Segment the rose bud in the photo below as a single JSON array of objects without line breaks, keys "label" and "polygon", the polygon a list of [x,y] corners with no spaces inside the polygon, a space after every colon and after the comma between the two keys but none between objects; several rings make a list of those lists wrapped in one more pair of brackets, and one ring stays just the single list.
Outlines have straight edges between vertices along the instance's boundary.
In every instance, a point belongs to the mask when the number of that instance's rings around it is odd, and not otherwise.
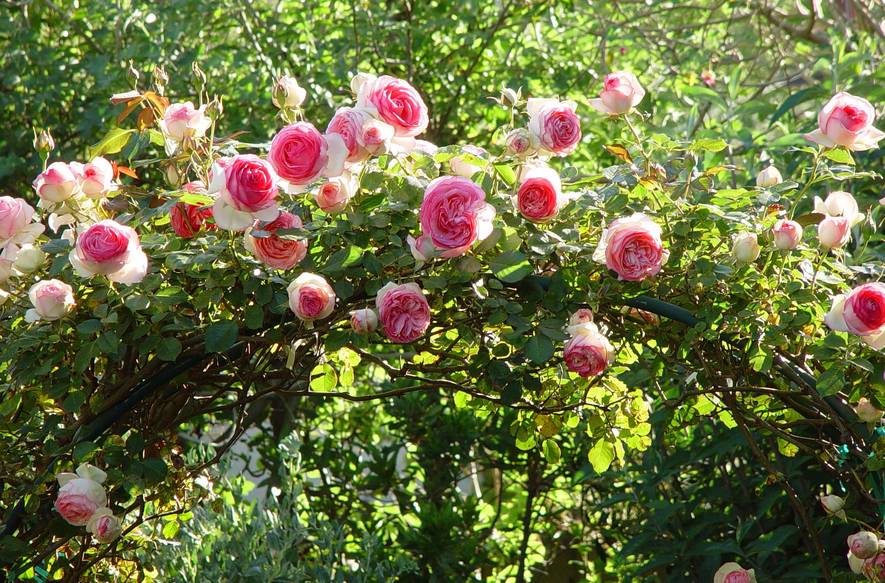
[{"label": "rose bud", "polygon": [[55,142],[49,130],[42,130],[38,133],[35,129],[33,144],[35,150],[44,156],[49,154],[55,147]]},{"label": "rose bud", "polygon": [[381,288],[376,294],[376,304],[379,314],[379,319],[385,335],[395,343],[403,344],[415,341],[424,334],[430,324],[430,307],[420,287],[416,283],[397,284],[390,282]]},{"label": "rose bud", "polygon": [[406,238],[411,252],[416,261],[422,262],[436,257],[440,255],[440,253],[433,243],[430,237],[426,235],[421,235],[416,239],[410,235]]},{"label": "rose bud", "polygon": [[859,559],[867,559],[876,555],[879,549],[879,539],[875,533],[868,531],[860,531],[849,536],[847,542],[850,552]]},{"label": "rose bud", "polygon": [[599,111],[611,115],[618,115],[627,113],[642,101],[645,95],[645,91],[634,74],[629,72],[615,72],[606,76],[604,80],[604,86],[599,98],[589,100],[590,105]]},{"label": "rose bud", "polygon": [[499,102],[506,107],[511,108],[515,107],[519,103],[520,99],[520,91],[516,91],[510,88],[504,87],[501,91]]},{"label": "rose bud", "polygon": [[[391,148],[391,144],[395,134],[395,129],[390,125],[384,122],[369,117],[363,124],[361,130],[357,135],[359,145],[370,155],[379,155],[387,152]],[[419,143],[428,143],[418,139],[415,146]]]},{"label": "rose bud", "polygon": [[287,291],[289,299],[289,306],[292,312],[300,319],[308,323],[328,317],[332,312],[334,308],[336,297],[334,290],[322,276],[316,274],[305,272],[289,284]]},{"label": "rose bud", "polygon": [[351,320],[351,326],[354,332],[358,334],[367,334],[372,333],[378,328],[378,316],[374,309],[364,308],[350,312]]},{"label": "rose bud", "polygon": [[[467,178],[471,178],[475,174],[484,170],[485,164],[481,165],[477,165],[472,162],[466,162],[462,156],[455,156],[449,160],[449,164],[452,174]],[[466,145],[462,147],[463,151],[483,161],[488,156],[488,152],[484,149],[473,145]]]},{"label": "rose bud", "polygon": [[37,176],[33,183],[33,187],[41,199],[47,202],[54,203],[62,202],[74,194],[79,184],[77,177],[74,173],[69,165],[63,162],[54,162],[48,166],[44,172]]},{"label": "rose bud", "polygon": [[715,86],[716,82],[716,74],[711,70],[707,69],[702,71],[701,76],[702,81],[706,86],[711,88]]},{"label": "rose bud", "polygon": [[594,260],[605,265],[617,273],[620,280],[631,281],[641,281],[658,273],[668,258],[669,252],[662,247],[661,228],[647,216],[641,213],[635,213],[631,216],[617,219],[604,229],[599,243],[593,255]]},{"label": "rose bud", "polygon": [[730,562],[724,564],[718,569],[714,575],[713,583],[756,583],[755,573],[753,569],[745,570],[738,563]]},{"label": "rose bud", "polygon": [[122,532],[122,527],[118,518],[114,516],[109,508],[104,507],[97,510],[89,520],[86,526],[88,532],[90,532],[98,542],[106,544],[113,542]]},{"label": "rose bud", "polygon": [[824,248],[829,249],[841,248],[849,242],[851,238],[851,227],[849,221],[843,217],[838,217],[826,216],[818,225],[818,236],[819,242]]},{"label": "rose bud", "polygon": [[585,308],[581,308],[571,315],[569,321],[569,326],[573,326],[586,323],[593,323],[593,314],[592,310]]},{"label": "rose bud", "polygon": [[791,250],[796,248],[801,240],[803,232],[803,227],[798,223],[794,221],[786,219],[781,219],[776,222],[772,229],[772,233],[775,245],[779,250]]},{"label": "rose bud", "polygon": [[35,322],[39,320],[54,321],[60,319],[72,309],[75,304],[72,287],[60,280],[52,279],[50,280],[41,280],[30,287],[28,294],[29,300],[34,307],[26,311],[24,319],[28,322]]},{"label": "rose bud", "polygon": [[615,360],[615,350],[606,337],[600,333],[597,326],[591,322],[585,322],[569,326],[568,331],[574,336],[566,342],[563,352],[565,362],[568,369],[583,377],[598,376]]},{"label": "rose bud", "polygon": [[775,186],[783,182],[782,176],[779,170],[773,165],[769,165],[756,176],[756,183],[757,187],[764,188]]},{"label": "rose bud", "polygon": [[538,145],[533,134],[524,128],[517,128],[510,131],[505,137],[505,146],[509,154],[522,158],[529,156],[537,152]]},{"label": "rose bud", "polygon": [[259,261],[272,268],[279,269],[290,269],[302,261],[307,254],[307,242],[302,239],[281,238],[274,233],[281,229],[302,228],[303,224],[300,217],[287,211],[281,211],[275,220],[262,226],[258,221],[253,228],[267,232],[270,236],[262,237],[253,237],[250,231],[245,234],[244,245]]},{"label": "rose bud", "polygon": [[396,137],[414,137],[424,132],[429,122],[427,107],[418,92],[406,81],[385,75],[378,77],[361,73],[351,83],[351,87],[356,89],[357,107],[368,112],[394,128]]},{"label": "rose bud", "polygon": [[810,134],[806,134],[804,138],[827,147],[842,146],[848,149],[859,151],[873,149],[885,134],[873,127],[876,115],[875,110],[870,102],[865,99],[844,92],[840,92],[833,96],[819,113],[818,120],[819,128]]},{"label": "rose bud", "polygon": [[109,280],[120,283],[131,284],[140,282],[146,274],[148,267],[148,259],[141,247],[138,235],[131,227],[122,225],[113,220],[107,219],[89,226],[77,238],[74,248],[69,255],[70,262],[78,274],[84,277],[90,277],[97,274],[106,275]]},{"label": "rose bud", "polygon": [[732,248],[732,256],[738,263],[747,264],[751,263],[759,257],[761,250],[755,233],[749,233],[745,232],[735,236]]},{"label": "rose bud", "polygon": [[78,467],[76,473],[61,473],[56,476],[60,487],[54,506],[65,521],[74,526],[84,526],[99,508],[106,506],[107,498],[105,490],[101,485],[106,478],[106,474],[102,471],[89,464],[84,463]]},{"label": "rose bud", "polygon": [[843,520],[847,519],[844,511],[845,501],[842,497],[834,495],[824,495],[819,497],[819,500],[822,506],[828,515],[833,515]]},{"label": "rose bud", "polygon": [[866,423],[877,423],[883,418],[883,411],[876,408],[868,398],[861,398],[858,403],[854,408],[857,415],[860,420]]},{"label": "rose bud", "polygon": [[850,193],[842,191],[834,191],[828,195],[825,201],[815,196],[815,203],[814,212],[832,217],[841,217],[846,219],[851,227],[865,220],[865,215],[860,212],[856,201]]},{"label": "rose bud", "polygon": [[117,186],[114,182],[114,174],[113,167],[109,161],[102,157],[97,157],[87,164],[82,164],[74,162],[70,164],[72,171],[77,175],[81,191],[90,198],[95,199],[101,198],[111,192],[117,190]]},{"label": "rose bud", "polygon": [[294,77],[287,75],[283,75],[278,78],[273,87],[272,94],[272,103],[278,108],[296,108],[301,106],[306,98],[306,90],[300,86]]},{"label": "rose bud", "polygon": [[575,112],[577,105],[574,101],[561,101],[554,99],[529,98],[527,106],[527,112],[529,116],[529,123],[528,128],[536,142],[545,150],[556,156],[566,156],[575,150],[582,136],[580,122]]},{"label": "rose bud", "polygon": [[46,256],[42,249],[31,244],[23,244],[15,255],[14,264],[14,268],[18,271],[24,274],[29,274],[34,272],[41,268],[45,262]]},{"label": "rose bud", "polygon": [[347,173],[340,177],[329,179],[320,186],[314,194],[314,198],[320,208],[325,212],[331,214],[341,212],[347,205],[356,193],[357,185],[356,178]]},{"label": "rose bud", "polygon": [[847,558],[849,565],[850,570],[855,574],[863,574],[863,569],[865,561],[855,556],[849,551],[847,554]]},{"label": "rose bud", "polygon": [[885,283],[879,282],[873,282],[858,286],[847,294],[842,294],[834,297],[832,306],[825,318],[825,322],[829,328],[838,331],[842,331],[857,335],[864,341],[876,349],[885,348]]},{"label": "rose bud", "polygon": [[495,215],[494,207],[486,202],[485,193],[480,186],[465,178],[454,176],[442,176],[430,182],[426,188],[419,212],[422,234],[430,238],[442,257],[450,258],[462,255],[476,242],[486,238],[492,233],[492,221]]}]

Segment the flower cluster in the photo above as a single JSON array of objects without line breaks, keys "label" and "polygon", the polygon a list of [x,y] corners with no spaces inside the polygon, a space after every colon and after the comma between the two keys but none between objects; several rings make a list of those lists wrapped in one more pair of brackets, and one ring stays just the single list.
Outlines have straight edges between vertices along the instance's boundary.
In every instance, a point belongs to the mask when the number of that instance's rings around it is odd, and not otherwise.
[{"label": "flower cluster", "polygon": [[61,473],[56,477],[60,487],[54,504],[55,508],[65,521],[74,526],[85,526],[97,541],[104,543],[110,543],[122,533],[122,523],[107,506],[108,500],[106,491],[102,485],[107,477],[105,472],[87,463],[83,463],[77,468],[76,473]]}]

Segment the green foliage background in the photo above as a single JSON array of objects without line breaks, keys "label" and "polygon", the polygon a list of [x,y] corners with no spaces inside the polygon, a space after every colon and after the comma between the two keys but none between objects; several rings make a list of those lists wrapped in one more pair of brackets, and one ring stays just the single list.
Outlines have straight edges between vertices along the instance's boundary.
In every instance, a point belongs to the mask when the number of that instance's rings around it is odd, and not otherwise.
[{"label": "green foliage background", "polygon": [[[476,406],[459,393],[414,392],[376,403],[273,395],[256,401],[246,410],[249,445],[260,454],[261,486],[280,492],[262,504],[243,498],[243,480],[217,481],[212,489],[184,482],[184,470],[213,459],[219,448],[194,446],[162,423],[175,417],[161,410],[145,411],[140,426],[101,452],[105,466],[127,461],[127,479],[146,491],[155,486],[180,509],[145,525],[154,532],[130,536],[131,553],[110,562],[124,575],[170,580],[291,580],[708,581],[722,561],[737,559],[765,581],[798,582],[845,578],[844,541],[852,527],[832,523],[813,507],[822,483],[840,489],[811,452],[798,451],[756,425],[749,440],[721,406],[692,392],[701,369],[688,345],[711,331],[665,323],[657,330],[625,318],[622,323],[635,341],[635,362],[618,367],[612,383],[643,391],[635,399],[652,403],[650,419],[624,413],[624,419],[650,424],[645,452],[631,444],[619,455],[599,437],[593,417],[528,416],[507,407]],[[769,157],[790,177],[806,177],[810,157],[800,133],[814,129],[818,107],[836,90],[849,90],[880,107],[885,101],[882,6],[873,1],[823,2],[822,17],[812,16],[810,2],[610,2],[478,1],[328,2],[167,0],[163,1],[4,2],[0,22],[0,191],[33,198],[29,185],[41,165],[31,145],[32,128],[53,130],[59,159],[78,159],[109,130],[118,111],[108,96],[134,87],[134,70],[146,88],[155,64],[166,68],[172,99],[193,99],[200,89],[193,66],[205,71],[209,92],[225,97],[221,134],[243,130],[242,142],[263,143],[276,131],[269,91],[278,73],[291,72],[308,91],[307,116],[323,127],[335,108],[349,100],[348,79],[359,70],[406,77],[422,92],[431,112],[428,139],[438,144],[471,143],[494,150],[510,114],[491,100],[503,86],[522,88],[523,96],[561,96],[579,101],[585,139],[568,161],[575,183],[604,175],[620,193],[605,201],[605,212],[616,213],[648,197],[635,182],[616,180],[622,161],[603,146],[629,143],[629,133],[586,106],[608,70],[633,69],[649,92],[642,106],[661,159],[673,155],[677,141],[694,142],[699,170],[728,166],[717,200],[698,199],[737,214],[745,210],[748,186]],[[760,384],[773,372],[769,347],[792,342],[791,331],[823,316],[800,284],[777,296],[766,272],[717,273],[712,257],[726,233],[722,217],[673,215],[673,230],[689,242],[695,234],[698,271],[689,282],[666,281],[673,303],[698,301],[696,317],[740,334],[764,326],[771,313],[784,315],[762,342],[747,341],[744,366]],[[5,513],[28,485],[42,453],[22,454],[15,437],[28,413],[53,400],[61,410],[33,420],[33,452],[52,442],[50,432],[87,399],[55,371],[38,397],[5,396],[0,408],[3,436],[0,494]],[[805,348],[819,357],[818,379],[845,379],[832,393],[883,399],[882,363],[856,353],[841,336],[830,335]],[[854,249],[840,278],[882,276],[881,208],[862,227],[864,246]],[[579,300],[559,297],[556,280],[552,291],[524,283],[498,306],[505,317],[519,316],[522,305],[536,303],[558,315]],[[858,169],[843,180],[866,209],[882,196],[882,184],[861,171],[882,171],[882,148],[854,156]],[[207,280],[206,305],[226,293],[263,296],[268,321],[285,311],[269,286],[222,281]],[[438,275],[439,304],[457,303],[459,275],[455,269]],[[227,410],[189,421],[188,433],[199,435],[219,423],[240,422]],[[806,507],[826,556],[822,567],[790,496]],[[322,239],[313,259],[322,264],[353,225],[339,225]],[[33,362],[33,377],[45,375],[38,352],[7,344],[3,358]],[[173,312],[178,300],[158,282],[146,291],[158,312]],[[472,374],[499,390],[489,354],[474,357]],[[526,355],[543,363],[559,338],[541,333]],[[119,339],[97,335],[83,359],[114,352]],[[858,517],[880,519],[881,490],[870,500],[856,500]],[[399,388],[398,380],[356,377],[357,388]],[[565,272],[568,286],[601,287],[589,274]],[[513,404],[535,387],[512,384],[499,397]],[[417,193],[385,182],[402,200],[415,202]],[[702,69],[715,71],[717,83],[710,89],[699,80]],[[126,316],[138,321],[139,301],[129,297]],[[179,354],[168,333],[156,350]],[[760,464],[751,447],[761,442],[769,465]],[[143,180],[163,183],[158,169],[146,169]],[[91,340],[95,331],[82,321],[76,333]],[[346,351],[333,362],[339,373],[348,366]],[[868,467],[881,470],[881,444]],[[74,459],[92,459],[95,450],[74,451]],[[5,557],[23,552],[7,539]],[[552,240],[536,240],[539,258]],[[188,318],[169,315],[170,330]],[[145,152],[132,149],[120,155],[136,159]],[[111,303],[100,291],[90,300]],[[728,148],[709,147],[721,138]],[[822,184],[808,194],[826,194]],[[181,385],[201,382],[191,375]]]}]

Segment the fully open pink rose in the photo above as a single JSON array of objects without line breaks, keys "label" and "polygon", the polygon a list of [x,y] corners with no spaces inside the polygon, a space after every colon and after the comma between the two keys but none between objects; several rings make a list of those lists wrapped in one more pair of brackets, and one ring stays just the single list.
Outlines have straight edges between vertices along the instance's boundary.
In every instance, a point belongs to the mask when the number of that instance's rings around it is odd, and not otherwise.
[{"label": "fully open pink rose", "polygon": [[885,332],[885,283],[879,282],[873,282],[858,286],[846,295],[836,297],[833,308],[827,317],[827,324],[835,330],[846,331],[856,335],[863,336],[877,335]]},{"label": "fully open pink rose", "polygon": [[30,322],[41,320],[51,321],[58,320],[71,310],[75,304],[72,287],[66,283],[56,279],[42,280],[29,287],[28,297],[34,308],[27,310],[24,318]]},{"label": "fully open pink rose", "polygon": [[109,508],[104,507],[95,511],[86,524],[87,529],[95,538],[100,543],[108,544],[117,538],[122,533],[122,527],[118,518],[114,516]]},{"label": "fully open pink rose", "polygon": [[828,147],[843,146],[850,150],[855,150],[859,151],[873,149],[885,134],[873,126],[876,117],[874,108],[870,102],[865,99],[857,97],[845,92],[840,92],[833,96],[821,110],[818,117],[818,129],[804,136],[809,140]]},{"label": "fully open pink rose", "polygon": [[568,202],[568,198],[562,193],[560,176],[557,172],[545,164],[537,163],[525,168],[521,175],[521,182],[516,197],[516,207],[520,214],[529,221],[540,223],[547,222],[556,216],[561,208]]},{"label": "fully open pink rose", "polygon": [[253,155],[238,155],[231,158],[223,158],[216,161],[210,172],[210,184],[208,189],[209,193],[217,193],[216,201],[213,207],[213,216],[217,225],[221,228],[238,231],[244,230],[253,224],[255,220],[268,221],[274,220],[279,212],[276,201],[278,193],[277,183],[278,178],[273,168],[268,162]]},{"label": "fully open pink rose", "polygon": [[294,185],[306,185],[320,176],[328,161],[328,145],[323,135],[311,124],[307,122],[297,122],[281,129],[272,140],[268,158],[279,176]]},{"label": "fully open pink rose", "polygon": [[275,269],[290,269],[302,261],[306,255],[307,249],[307,241],[300,239],[285,239],[273,234],[280,229],[302,228],[303,224],[300,217],[287,211],[281,211],[275,220],[263,226],[259,223],[255,224],[254,228],[270,233],[270,236],[262,237],[256,237],[247,231],[244,240],[245,246],[259,261]]},{"label": "fully open pink rose", "polygon": [[801,241],[803,230],[802,226],[798,223],[794,221],[786,219],[781,219],[776,222],[772,229],[772,233],[775,245],[778,249],[785,250],[791,250],[796,248]]},{"label": "fully open pink rose", "polygon": [[322,276],[305,272],[289,284],[287,290],[289,298],[289,307],[298,318],[307,322],[325,318],[331,314],[334,308],[336,297],[333,289]]},{"label": "fully open pink rose", "polygon": [[75,526],[84,526],[98,509],[107,505],[107,498],[105,490],[101,484],[106,476],[104,472],[87,464],[81,464],[76,473],[62,473],[57,476],[60,487],[54,506],[64,520]]},{"label": "fully open pink rose", "polygon": [[19,244],[30,243],[43,231],[42,225],[31,223],[34,217],[35,209],[23,199],[6,196],[0,196],[0,250],[10,243],[15,243]]},{"label": "fully open pink rose", "polygon": [[635,213],[629,217],[621,218],[614,221],[604,230],[599,244],[592,258],[616,272],[621,280],[640,281],[658,273],[669,256],[669,252],[663,249],[660,226],[642,213]]},{"label": "fully open pink rose", "polygon": [[574,336],[566,342],[564,349],[564,359],[568,369],[584,377],[601,375],[614,359],[615,355],[614,349],[605,336],[600,333],[596,325],[589,321],[582,321],[569,326],[569,332]]},{"label": "fully open pink rose", "polygon": [[79,185],[79,180],[69,165],[63,162],[54,162],[47,167],[33,182],[33,186],[39,197],[46,202],[54,203],[61,202],[73,195]]},{"label": "fully open pink rose", "polygon": [[347,107],[343,107],[338,109],[326,129],[326,134],[339,134],[343,140],[348,152],[347,161],[352,163],[362,161],[369,157],[370,152],[364,145],[361,138],[367,121],[371,119],[367,113],[358,109]]},{"label": "fully open pink rose", "polygon": [[713,583],[757,583],[753,569],[745,570],[739,564],[732,562],[723,564],[714,575]]},{"label": "fully open pink rose", "polygon": [[541,148],[557,156],[566,156],[575,150],[582,136],[579,119],[575,113],[577,105],[571,101],[559,101],[555,99],[549,99],[529,98],[527,105],[527,110],[530,119],[528,128]]},{"label": "fully open pink rose", "polygon": [[141,248],[138,235],[132,228],[118,223],[112,220],[104,220],[90,226],[77,237],[76,244],[69,256],[70,262],[79,274],[87,277],[97,274],[104,274],[112,281],[129,284],[140,282],[146,274],[148,265],[147,258]]},{"label": "fully open pink rose", "polygon": [[205,113],[205,105],[197,108],[190,102],[169,104],[159,125],[168,140],[179,143],[188,138],[202,136],[211,125],[211,121]]},{"label": "fully open pink rose", "polygon": [[428,328],[430,321],[430,307],[420,287],[416,283],[398,284],[391,282],[380,289],[376,296],[376,305],[378,309],[380,321],[385,335],[393,342],[402,344],[412,342],[422,336]]},{"label": "fully open pink rose", "polygon": [[419,212],[422,233],[429,237],[435,247],[441,251],[441,256],[449,258],[463,255],[475,241],[485,239],[492,232],[492,220],[495,214],[494,207],[486,203],[484,190],[468,179],[455,176],[444,176],[431,181],[427,186]]},{"label": "fully open pink rose", "polygon": [[605,77],[602,90],[599,98],[589,100],[590,105],[599,111],[611,115],[620,115],[628,112],[641,102],[645,95],[645,91],[633,73],[621,71],[609,74]]},{"label": "fully open pink rose", "polygon": [[87,196],[94,199],[100,198],[117,189],[117,185],[114,182],[114,172],[112,164],[103,157],[96,157],[91,162],[84,164],[73,162],[69,165],[78,178],[81,191]]},{"label": "fully open pink rose", "polygon": [[414,137],[424,132],[428,124],[428,110],[419,93],[408,82],[387,75],[376,77],[369,75],[364,75],[357,87],[357,106],[375,115],[382,121],[394,128],[396,136]]},{"label": "fully open pink rose", "polygon": [[378,323],[378,316],[376,312],[370,308],[356,310],[351,312],[351,326],[354,332],[358,334],[368,334],[373,332],[377,329]]}]

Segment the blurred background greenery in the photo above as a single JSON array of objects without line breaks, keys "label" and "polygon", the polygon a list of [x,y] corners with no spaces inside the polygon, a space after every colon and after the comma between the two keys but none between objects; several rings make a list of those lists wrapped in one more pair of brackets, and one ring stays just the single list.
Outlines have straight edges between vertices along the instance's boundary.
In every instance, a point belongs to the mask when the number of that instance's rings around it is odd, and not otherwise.
[{"label": "blurred background greenery", "polygon": [[[274,77],[288,71],[308,90],[307,113],[322,128],[335,108],[349,99],[348,80],[358,70],[408,78],[422,93],[431,111],[428,139],[440,145],[467,142],[489,147],[508,112],[491,101],[504,86],[522,89],[523,96],[560,96],[578,101],[586,138],[570,160],[587,173],[617,162],[602,146],[611,143],[611,125],[585,105],[609,70],[632,69],[649,92],[641,106],[656,130],[676,139],[719,135],[727,140],[736,183],[749,183],[767,158],[773,158],[787,178],[795,162],[791,149],[815,126],[818,107],[836,90],[849,90],[880,107],[885,101],[885,9],[879,0],[622,1],[582,2],[526,0],[276,1],[268,0],[2,0],[0,8],[0,194],[27,195],[40,164],[31,144],[34,129],[51,129],[60,159],[77,159],[114,124],[109,95],[149,84],[156,64],[168,73],[167,95],[176,101],[198,100],[195,67],[205,72],[209,92],[224,97],[224,132],[245,131],[244,141],[265,142],[275,131],[270,93]],[[187,492],[182,498],[207,498],[204,508],[155,524],[162,542],[144,543],[142,562],[159,581],[272,580],[453,581],[483,579],[553,581],[708,581],[719,564],[738,555],[757,568],[761,581],[802,582],[821,579],[821,571],[780,487],[756,464],[741,434],[699,410],[661,401],[654,405],[652,447],[622,467],[597,475],[587,463],[588,444],[576,433],[557,464],[516,448],[510,433],[513,411],[483,414],[447,407],[432,394],[417,393],[380,404],[303,402],[294,410],[273,403],[256,412],[261,428],[248,442],[259,455],[254,480],[276,495],[255,501],[241,479],[216,483],[213,493]],[[821,480],[805,457],[772,455],[775,466],[809,502],[819,494],[810,487]],[[822,541],[833,563],[843,571],[845,528],[825,528]],[[855,155],[861,168],[881,171],[884,149]],[[864,206],[883,196],[871,183],[851,185]],[[209,454],[192,447],[185,453],[194,462]]]}]

